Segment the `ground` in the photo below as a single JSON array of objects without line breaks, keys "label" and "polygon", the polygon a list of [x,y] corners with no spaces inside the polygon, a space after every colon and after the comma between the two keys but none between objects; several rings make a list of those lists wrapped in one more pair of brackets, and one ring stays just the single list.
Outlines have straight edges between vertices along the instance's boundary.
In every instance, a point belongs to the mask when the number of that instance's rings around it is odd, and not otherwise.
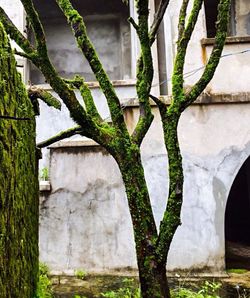
[{"label": "ground", "polygon": [[[115,276],[89,275],[83,280],[76,277],[56,276],[52,277],[53,290],[56,298],[72,298],[76,295],[83,295],[88,298],[101,297],[101,293],[105,293],[111,290],[117,290],[123,287],[138,287],[138,281],[136,277],[126,276],[128,277],[120,276]],[[220,292],[221,298],[232,298],[239,297],[250,298],[250,271],[239,271],[239,273],[232,272],[226,273],[222,278],[195,277],[185,276],[178,278],[170,278],[170,284],[175,287],[185,287],[194,289],[199,287],[203,284],[205,280],[213,281],[222,283],[222,288]]]}]

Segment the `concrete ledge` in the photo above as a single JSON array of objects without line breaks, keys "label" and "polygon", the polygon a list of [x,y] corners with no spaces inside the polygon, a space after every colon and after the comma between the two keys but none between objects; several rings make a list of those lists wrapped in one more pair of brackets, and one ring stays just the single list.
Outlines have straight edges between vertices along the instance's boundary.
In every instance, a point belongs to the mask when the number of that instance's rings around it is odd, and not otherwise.
[{"label": "concrete ledge", "polygon": [[250,102],[250,92],[240,92],[238,93],[232,93],[228,94],[224,93],[202,93],[199,97],[195,102],[194,104],[221,104],[240,103],[246,103]]},{"label": "concrete ledge", "polygon": [[67,148],[84,147],[99,147],[100,145],[94,141],[89,139],[90,140],[74,140],[60,141],[48,147],[48,149],[52,149]]},{"label": "concrete ledge", "polygon": [[41,181],[43,180],[39,181],[39,191],[42,192],[50,192],[51,190],[51,186],[50,181]]},{"label": "concrete ledge", "polygon": [[[134,79],[130,79],[126,80],[114,80],[112,81],[112,85],[115,87],[122,87],[131,86],[135,86],[136,82]],[[90,82],[86,82],[90,89],[94,89],[99,88],[99,83],[96,81],[92,81]],[[52,90],[51,86],[48,84],[36,84],[36,85],[45,90],[50,91]]]},{"label": "concrete ledge", "polygon": [[[231,94],[223,93],[211,93],[203,92],[193,104],[217,104],[246,103],[250,102],[250,92],[246,92],[230,93]],[[125,109],[126,108],[134,107],[138,107],[139,105],[138,99],[134,98],[129,101],[123,105]],[[160,96],[160,99],[166,103],[166,104],[170,104],[171,99],[171,95],[168,95],[164,96]],[[153,107],[154,106],[156,105],[151,99],[150,102]],[[191,86],[186,86],[187,90],[191,88]]]},{"label": "concrete ledge", "polygon": [[[250,43],[250,36],[233,36],[231,37],[227,37],[226,39],[226,43],[224,44],[229,44]],[[201,45],[204,46],[209,45],[213,45],[215,41],[215,38],[205,38],[201,39]]]}]

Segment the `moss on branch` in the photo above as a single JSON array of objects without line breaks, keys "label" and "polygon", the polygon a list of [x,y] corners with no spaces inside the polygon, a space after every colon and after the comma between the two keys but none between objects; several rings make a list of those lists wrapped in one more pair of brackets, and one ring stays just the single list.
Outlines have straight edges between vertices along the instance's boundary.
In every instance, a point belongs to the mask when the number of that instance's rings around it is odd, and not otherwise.
[{"label": "moss on branch", "polygon": [[49,92],[41,88],[34,86],[32,86],[28,88],[28,95],[32,102],[38,98],[45,102],[48,106],[54,107],[56,109],[61,110],[61,102],[56,98]]},{"label": "moss on branch", "polygon": [[118,98],[110,80],[104,69],[94,48],[94,47],[89,38],[86,31],[86,27],[82,17],[80,15],[73,7],[69,0],[58,0],[56,1],[63,12],[65,16],[66,16],[75,36],[78,46],[86,58],[107,100],[112,120],[115,126],[124,134],[128,135],[128,132],[125,123],[122,110],[120,104],[119,98]]},{"label": "moss on branch", "polygon": [[139,101],[140,110],[140,114],[138,122],[136,126],[132,135],[132,139],[134,143],[140,145],[151,124],[153,120],[153,116],[150,105],[149,96],[153,79],[153,65],[148,25],[149,15],[148,1],[137,0],[136,3],[138,18],[138,25],[137,32],[140,43],[141,49],[141,53],[139,58],[137,62],[137,78],[136,89]]},{"label": "moss on branch", "polygon": [[14,24],[9,18],[1,6],[0,8],[0,20],[4,26],[4,27],[6,31],[10,36],[11,39],[15,40],[18,45],[22,48],[24,52],[30,56],[35,55],[35,50],[30,43],[24,36],[17,28]]},{"label": "moss on branch", "polygon": [[182,5],[179,20],[179,27],[180,32],[179,37],[177,44],[177,52],[174,63],[174,68],[172,78],[172,88],[173,100],[171,104],[170,109],[175,109],[180,110],[181,104],[184,100],[185,96],[184,92],[183,87],[184,80],[183,75],[185,61],[187,49],[189,43],[197,21],[198,17],[200,11],[202,6],[203,0],[194,0],[193,6],[185,29],[182,27],[185,22],[183,23],[183,19],[186,13],[186,5]]},{"label": "moss on branch", "polygon": [[220,0],[218,7],[218,17],[217,15],[215,42],[211,54],[204,71],[201,77],[198,81],[186,95],[185,97],[185,101],[182,106],[182,111],[193,102],[196,100],[196,99],[204,90],[213,77],[220,60],[227,34],[228,23],[231,4],[231,0]]},{"label": "moss on branch", "polygon": [[55,143],[62,140],[73,136],[79,134],[81,134],[82,131],[80,126],[76,126],[76,127],[71,128],[67,130],[63,131],[56,135],[44,141],[37,144],[38,149],[39,148],[43,148]]},{"label": "moss on branch", "polygon": [[189,0],[184,0],[182,1],[182,5],[181,7],[179,16],[178,31],[178,40],[179,42],[182,37],[185,30],[186,17],[188,4],[189,4]]}]

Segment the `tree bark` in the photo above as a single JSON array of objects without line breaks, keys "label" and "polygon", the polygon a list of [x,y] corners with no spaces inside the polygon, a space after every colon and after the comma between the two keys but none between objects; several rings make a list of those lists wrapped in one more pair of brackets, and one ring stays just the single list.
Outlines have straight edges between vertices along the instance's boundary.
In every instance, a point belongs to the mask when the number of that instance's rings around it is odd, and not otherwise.
[{"label": "tree bark", "polygon": [[166,273],[166,261],[160,262],[156,254],[156,244],[158,236],[152,210],[148,191],[145,179],[139,148],[136,150],[136,146],[132,145],[125,154],[121,157],[121,151],[118,153],[119,157],[117,161],[120,168],[125,187],[132,220],[136,250],[137,261],[139,272],[139,276],[141,288],[141,294],[143,298],[170,298],[170,294],[168,284]]},{"label": "tree bark", "polygon": [[35,138],[35,120],[31,102],[28,98],[27,93],[22,83],[21,77],[16,68],[16,63],[7,38],[7,37],[0,22],[0,138],[0,297],[8,298],[23,297],[32,298],[35,296],[35,292],[38,274],[38,201],[38,177]]},{"label": "tree bark", "polygon": [[181,218],[180,218],[183,199],[183,184],[184,180],[182,162],[182,157],[181,152],[179,147],[178,134],[177,130],[180,114],[178,111],[165,111],[161,110],[161,115],[163,124],[163,128],[165,144],[168,156],[169,174],[169,192],[167,204],[165,212],[162,220],[160,226],[159,240],[158,242],[157,251],[158,255],[162,262],[167,261],[167,258],[171,242],[178,227],[181,223]]}]

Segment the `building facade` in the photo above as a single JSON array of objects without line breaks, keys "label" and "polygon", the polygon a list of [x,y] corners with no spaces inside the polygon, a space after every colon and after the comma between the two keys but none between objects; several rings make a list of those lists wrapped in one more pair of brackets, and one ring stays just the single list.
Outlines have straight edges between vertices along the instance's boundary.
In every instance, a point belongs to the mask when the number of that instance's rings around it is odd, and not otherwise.
[{"label": "building facade", "polygon": [[[249,0],[233,0],[227,40],[219,66],[212,81],[197,101],[183,113],[179,126],[179,135],[185,175],[182,225],[178,228],[172,244],[168,260],[168,270],[221,273],[226,267],[242,265],[250,253],[250,163],[248,159],[250,152],[250,6]],[[76,269],[83,268],[89,272],[109,272],[136,268],[136,263],[132,229],[123,183],[116,162],[99,145],[84,137],[75,137],[55,144],[44,150],[40,168],[49,168],[49,182],[46,187],[41,187],[40,204],[40,258],[55,272],[71,273]],[[113,0],[106,1],[93,0],[89,1],[72,1],[84,16],[89,34],[112,80],[123,106],[128,127],[132,130],[138,118],[138,103],[135,90],[135,70],[139,47],[134,28],[125,20],[130,16],[136,17],[133,1],[127,7],[121,1]],[[108,122],[109,114],[105,99],[80,53],[62,15],[54,2],[34,0],[45,28],[50,57],[61,75],[69,77],[76,73],[83,75],[88,82],[100,113]],[[142,155],[145,172],[157,225],[161,220],[168,192],[167,157],[164,145],[160,118],[157,108],[153,106],[155,117],[152,125],[142,144]],[[171,95],[171,76],[176,49],[178,13],[181,1],[170,1],[153,50],[155,72],[152,94],[169,99]],[[218,0],[205,0],[188,49],[185,67],[185,83],[187,88],[195,83],[200,77],[211,52],[215,30],[216,8]],[[41,112],[37,120],[37,141],[44,140],[63,130],[74,126],[65,107],[59,112],[40,103]],[[0,0],[0,3],[20,30],[26,31],[25,14],[19,1]],[[18,62],[25,80],[50,90],[40,73],[26,61],[19,58]],[[159,1],[150,0],[150,9],[152,17]]]}]

